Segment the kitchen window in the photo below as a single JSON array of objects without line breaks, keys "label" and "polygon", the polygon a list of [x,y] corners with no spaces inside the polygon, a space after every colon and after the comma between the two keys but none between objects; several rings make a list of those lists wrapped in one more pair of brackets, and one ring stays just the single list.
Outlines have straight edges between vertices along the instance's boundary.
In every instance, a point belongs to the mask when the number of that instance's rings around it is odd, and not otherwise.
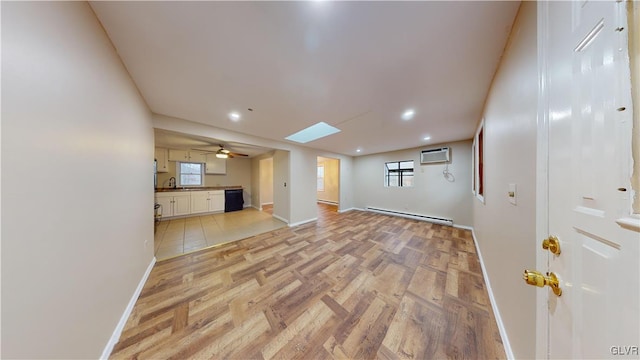
[{"label": "kitchen window", "polygon": [[414,171],[414,160],[406,161],[385,162],[385,187],[413,187]]},{"label": "kitchen window", "polygon": [[204,186],[204,178],[203,174],[204,168],[204,163],[178,162],[178,186],[184,187],[193,186]]}]

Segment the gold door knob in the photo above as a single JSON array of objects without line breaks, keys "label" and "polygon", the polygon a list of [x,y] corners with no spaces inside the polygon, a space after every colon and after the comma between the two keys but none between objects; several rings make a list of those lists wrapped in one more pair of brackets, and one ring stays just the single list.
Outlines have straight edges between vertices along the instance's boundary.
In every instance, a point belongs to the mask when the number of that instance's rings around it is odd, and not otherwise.
[{"label": "gold door knob", "polygon": [[556,236],[551,236],[546,239],[543,240],[542,244],[542,248],[551,252],[556,255],[560,255],[561,252],[559,240]]},{"label": "gold door knob", "polygon": [[552,272],[547,274],[547,277],[538,271],[526,270],[525,268],[523,278],[527,284],[539,287],[543,287],[547,284],[551,288],[555,295],[561,296],[562,291],[559,285],[559,281],[556,275]]}]

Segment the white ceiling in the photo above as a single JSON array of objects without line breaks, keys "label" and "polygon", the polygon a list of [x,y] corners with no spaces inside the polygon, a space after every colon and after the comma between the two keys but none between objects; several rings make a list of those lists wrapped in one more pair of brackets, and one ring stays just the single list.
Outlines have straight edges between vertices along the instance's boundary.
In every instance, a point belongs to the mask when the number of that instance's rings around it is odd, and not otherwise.
[{"label": "white ceiling", "polygon": [[[320,121],[338,127],[343,132],[305,144],[314,148],[350,155],[375,153],[471,138],[479,120],[484,102],[520,2],[499,1],[441,2],[273,2],[91,2],[92,6],[140,91],[153,112],[283,142],[285,137]],[[408,108],[415,108],[416,116],[407,122],[400,115]],[[240,112],[242,118],[234,123],[227,116],[232,111]],[[429,134],[431,141],[422,140]]]}]

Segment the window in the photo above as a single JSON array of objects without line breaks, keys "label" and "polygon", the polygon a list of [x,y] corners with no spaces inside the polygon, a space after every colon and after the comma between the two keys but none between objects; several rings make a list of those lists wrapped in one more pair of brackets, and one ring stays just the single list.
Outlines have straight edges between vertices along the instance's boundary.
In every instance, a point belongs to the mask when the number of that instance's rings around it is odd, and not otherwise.
[{"label": "window", "polygon": [[204,167],[202,163],[178,162],[178,186],[203,186],[203,169]]},{"label": "window", "polygon": [[324,165],[318,165],[317,168],[317,191],[324,191],[324,178]]},{"label": "window", "polygon": [[385,179],[384,179],[386,187],[413,187],[414,171],[414,160],[409,161],[385,162]]}]

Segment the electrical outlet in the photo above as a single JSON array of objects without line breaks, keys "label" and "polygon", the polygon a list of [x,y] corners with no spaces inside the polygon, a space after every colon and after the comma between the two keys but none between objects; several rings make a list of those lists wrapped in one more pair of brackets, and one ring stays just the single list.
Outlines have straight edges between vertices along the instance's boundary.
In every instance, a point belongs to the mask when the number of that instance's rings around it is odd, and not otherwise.
[{"label": "electrical outlet", "polygon": [[515,184],[511,183],[513,184],[508,184],[508,198],[510,203],[514,205],[518,204],[517,203],[517,190],[516,192],[517,187],[516,184]]}]

